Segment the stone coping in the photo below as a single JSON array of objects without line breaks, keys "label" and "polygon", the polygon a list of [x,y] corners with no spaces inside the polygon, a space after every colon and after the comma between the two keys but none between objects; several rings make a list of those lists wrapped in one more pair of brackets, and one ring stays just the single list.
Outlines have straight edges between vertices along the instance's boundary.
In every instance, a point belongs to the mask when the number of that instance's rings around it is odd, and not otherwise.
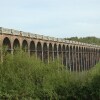
[{"label": "stone coping", "polygon": [[46,36],[33,33],[20,31],[13,29],[11,29],[0,27],[0,34],[5,34],[18,35],[26,37],[34,38],[44,40],[48,40],[58,42],[69,44],[72,44],[86,46],[95,47],[98,48],[96,47],[100,48],[100,46],[93,44],[84,43],[76,41],[66,40],[62,38],[58,38]]}]

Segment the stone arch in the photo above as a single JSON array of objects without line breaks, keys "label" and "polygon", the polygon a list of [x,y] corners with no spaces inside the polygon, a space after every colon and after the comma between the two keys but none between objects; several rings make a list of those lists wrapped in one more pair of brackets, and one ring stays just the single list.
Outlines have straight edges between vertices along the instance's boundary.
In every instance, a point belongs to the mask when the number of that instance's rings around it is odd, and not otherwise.
[{"label": "stone arch", "polygon": [[95,50],[95,66],[97,62],[97,47]]},{"label": "stone arch", "polygon": [[41,42],[38,42],[37,45],[37,57],[41,59],[42,61],[42,47]]},{"label": "stone arch", "polygon": [[92,48],[90,46],[90,53],[89,51],[90,56],[89,61],[90,59],[90,67],[92,67]]},{"label": "stone arch", "polygon": [[79,54],[78,45],[77,47],[76,45],[76,70],[79,71],[79,56],[78,58]]},{"label": "stone arch", "polygon": [[99,49],[97,47],[97,62],[99,62]]},{"label": "stone arch", "polygon": [[94,65],[93,66],[93,61],[94,55],[93,57],[94,49],[92,47],[91,54],[91,64],[92,68]]},{"label": "stone arch", "polygon": [[53,60],[53,48],[51,43],[49,43],[49,60]]},{"label": "stone arch", "polygon": [[85,70],[84,63],[84,47],[82,47],[82,63],[81,68],[82,66],[83,70]]},{"label": "stone arch", "polygon": [[57,44],[54,44],[54,58],[57,59]]},{"label": "stone arch", "polygon": [[25,40],[23,40],[22,44],[22,48],[24,51],[28,51],[28,42]]},{"label": "stone arch", "polygon": [[3,40],[3,44],[2,45],[5,49],[7,52],[11,53],[11,42],[9,38],[7,37],[6,36]]},{"label": "stone arch", "polygon": [[30,43],[30,55],[34,55],[35,53],[35,48],[36,50],[35,46],[35,42],[33,41],[32,41]]},{"label": "stone arch", "polygon": [[96,52],[95,56],[96,56],[95,64],[96,66],[98,54],[98,49],[96,47],[96,51],[94,52]]},{"label": "stone arch", "polygon": [[72,55],[73,51],[72,50],[72,46],[70,46],[70,70],[73,71],[73,59]]},{"label": "stone arch", "polygon": [[79,48],[79,71],[82,71],[81,60],[82,56],[81,53],[82,51],[80,46]]},{"label": "stone arch", "polygon": [[85,66],[88,71],[88,48],[86,46],[85,53]]},{"label": "stone arch", "polygon": [[98,49],[98,61],[100,61],[100,49]]},{"label": "stone arch", "polygon": [[58,46],[58,52],[59,58],[62,62],[62,48],[60,43]]},{"label": "stone arch", "polygon": [[69,54],[69,45],[67,45],[66,48],[66,55],[67,53],[66,57],[66,61],[67,65],[66,63],[68,69],[70,69],[70,65]]},{"label": "stone arch", "polygon": [[75,46],[73,46],[73,70],[76,71],[76,53]]},{"label": "stone arch", "polygon": [[43,60],[44,62],[48,62],[48,50],[47,43],[44,43],[43,46]]},{"label": "stone arch", "polygon": [[83,57],[84,65],[83,65],[85,70],[87,70],[86,63],[86,47],[84,47],[83,52]]},{"label": "stone arch", "polygon": [[89,69],[90,65],[90,48],[87,48],[87,69]]},{"label": "stone arch", "polygon": [[15,50],[17,47],[19,50],[20,46],[20,43],[18,39],[16,38],[13,43],[13,49]]},{"label": "stone arch", "polygon": [[66,66],[66,50],[65,45],[62,46],[63,58],[63,65]]}]

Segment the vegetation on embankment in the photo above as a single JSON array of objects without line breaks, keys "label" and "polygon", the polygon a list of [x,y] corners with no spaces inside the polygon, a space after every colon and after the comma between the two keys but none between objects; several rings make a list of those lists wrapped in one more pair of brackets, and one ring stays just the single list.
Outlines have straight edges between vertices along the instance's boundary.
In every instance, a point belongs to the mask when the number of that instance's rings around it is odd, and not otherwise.
[{"label": "vegetation on embankment", "polygon": [[84,38],[80,37],[81,38],[76,37],[73,37],[69,38],[64,38],[70,40],[77,41],[85,43],[93,44],[100,45],[100,38],[92,37],[82,37]]},{"label": "vegetation on embankment", "polygon": [[25,52],[17,52],[17,53],[13,55],[9,54],[3,56],[3,62],[0,63],[0,100],[99,100],[100,98],[100,63],[90,70],[86,72],[74,73],[76,72],[70,72],[67,70],[63,69],[63,67],[57,60],[54,62],[50,62],[49,64],[45,64],[38,59],[37,61],[33,56],[29,57]]}]

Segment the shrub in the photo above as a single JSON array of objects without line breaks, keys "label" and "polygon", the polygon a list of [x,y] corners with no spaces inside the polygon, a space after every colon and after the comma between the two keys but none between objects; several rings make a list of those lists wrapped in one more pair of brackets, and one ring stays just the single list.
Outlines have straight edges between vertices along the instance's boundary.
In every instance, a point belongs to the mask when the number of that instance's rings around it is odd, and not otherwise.
[{"label": "shrub", "polygon": [[69,71],[64,69],[64,65],[63,67],[60,63],[60,61],[56,60],[54,62],[50,61],[49,64],[45,63],[44,63],[39,59],[37,59],[33,56],[30,57],[26,52],[20,51],[18,51],[12,55],[8,53],[4,53],[3,58],[3,62],[0,62],[0,99],[17,100],[89,100],[87,99],[95,100],[99,100],[100,98],[100,63],[98,64],[93,68],[90,69],[92,70],[77,73],[73,72],[69,72]]}]

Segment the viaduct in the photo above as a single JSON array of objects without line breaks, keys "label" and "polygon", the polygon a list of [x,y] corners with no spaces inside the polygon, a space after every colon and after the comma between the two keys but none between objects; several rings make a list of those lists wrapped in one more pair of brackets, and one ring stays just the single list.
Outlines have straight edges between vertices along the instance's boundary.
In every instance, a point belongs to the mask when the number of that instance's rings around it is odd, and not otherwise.
[{"label": "viaduct", "polygon": [[47,36],[39,35],[27,32],[19,31],[13,29],[9,29],[0,27],[0,48],[2,52],[2,47],[5,46],[7,47],[7,51],[13,54],[16,47],[18,47],[27,50],[27,51],[31,56],[32,54],[36,55],[36,57],[41,59],[42,61],[50,63],[49,62],[50,59],[54,61],[56,59],[60,59],[62,64],[71,71],[82,71],[87,70],[94,66],[98,61],[99,63],[100,53],[100,46],[91,44],[84,43],[73,41],[65,40],[60,38],[56,38]]}]

